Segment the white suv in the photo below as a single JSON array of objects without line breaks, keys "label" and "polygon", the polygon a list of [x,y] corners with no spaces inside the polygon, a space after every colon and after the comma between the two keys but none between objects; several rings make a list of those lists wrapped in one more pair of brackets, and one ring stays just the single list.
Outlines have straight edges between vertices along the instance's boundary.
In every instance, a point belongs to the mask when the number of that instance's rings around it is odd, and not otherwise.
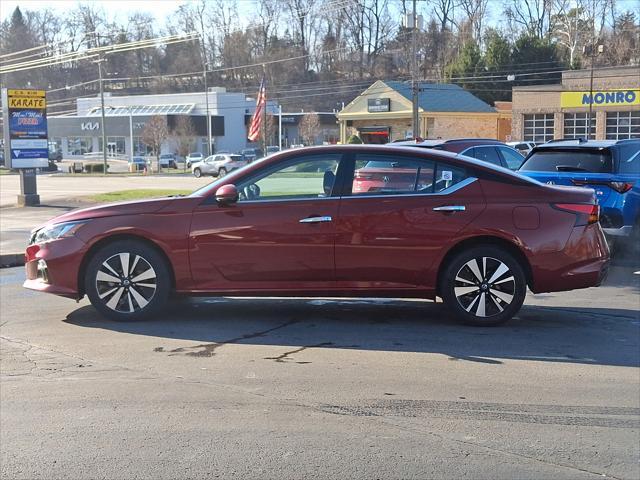
[{"label": "white suv", "polygon": [[197,179],[203,175],[210,175],[222,177],[231,171],[246,165],[248,163],[242,155],[230,154],[218,154],[207,157],[205,160],[192,164],[192,172]]}]

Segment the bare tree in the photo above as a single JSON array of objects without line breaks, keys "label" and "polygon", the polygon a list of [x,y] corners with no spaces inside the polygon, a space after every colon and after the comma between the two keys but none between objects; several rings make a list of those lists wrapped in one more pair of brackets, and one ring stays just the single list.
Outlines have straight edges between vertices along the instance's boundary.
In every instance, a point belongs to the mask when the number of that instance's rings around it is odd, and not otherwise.
[{"label": "bare tree", "polygon": [[471,37],[478,43],[482,42],[483,25],[486,14],[486,9],[488,4],[488,0],[459,0],[459,4],[466,15],[471,28]]},{"label": "bare tree", "polygon": [[141,138],[144,143],[151,148],[153,154],[158,162],[158,170],[160,169],[159,160],[161,145],[168,136],[168,129],[166,117],[157,115],[151,117],[149,121],[146,123],[142,132]]},{"label": "bare tree", "polygon": [[317,136],[319,131],[320,126],[320,122],[319,117],[317,113],[309,113],[305,114],[300,122],[299,127],[300,136],[304,141],[308,145],[314,145]]},{"label": "bare tree", "polygon": [[[173,131],[173,138],[176,145],[176,152],[178,156],[185,157],[192,151],[197,133],[190,117],[181,115],[177,120],[175,129]],[[184,164],[186,170],[186,160]]]},{"label": "bare tree", "polygon": [[552,0],[509,0],[505,4],[505,14],[507,18],[515,27],[525,31],[528,34],[538,38],[544,38],[548,25],[548,20],[551,13]]}]

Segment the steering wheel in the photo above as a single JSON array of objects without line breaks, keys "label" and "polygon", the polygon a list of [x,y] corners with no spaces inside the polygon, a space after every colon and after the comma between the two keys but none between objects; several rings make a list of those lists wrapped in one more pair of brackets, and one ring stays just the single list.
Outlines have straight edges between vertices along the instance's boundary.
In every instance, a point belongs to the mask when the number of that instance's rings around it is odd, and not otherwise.
[{"label": "steering wheel", "polygon": [[239,193],[239,200],[252,200],[256,199],[260,197],[260,187],[255,184],[251,184],[240,188]]}]

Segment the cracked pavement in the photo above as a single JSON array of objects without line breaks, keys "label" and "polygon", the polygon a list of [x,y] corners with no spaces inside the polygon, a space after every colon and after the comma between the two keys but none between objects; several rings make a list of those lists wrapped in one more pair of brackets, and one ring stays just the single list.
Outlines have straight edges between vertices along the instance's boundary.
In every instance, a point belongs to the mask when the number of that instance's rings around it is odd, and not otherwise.
[{"label": "cracked pavement", "polygon": [[640,478],[640,276],[629,269],[615,269],[604,287],[560,294],[530,296],[516,321],[503,328],[470,328],[455,324],[441,305],[411,300],[252,299],[204,298],[173,304],[162,316],[146,322],[125,324],[102,320],[86,301],[76,302],[22,290],[22,269],[0,269],[0,477],[9,479],[92,478],[428,478],[513,479]]}]

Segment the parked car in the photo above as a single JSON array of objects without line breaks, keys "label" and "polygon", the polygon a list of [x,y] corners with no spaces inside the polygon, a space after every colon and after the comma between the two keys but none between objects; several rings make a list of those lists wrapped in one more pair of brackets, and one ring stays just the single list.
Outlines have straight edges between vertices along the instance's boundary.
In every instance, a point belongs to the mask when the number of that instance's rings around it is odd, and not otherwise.
[{"label": "parked car", "polygon": [[250,163],[262,157],[263,153],[261,149],[257,148],[246,148],[241,151],[241,155],[245,158],[246,161]]},{"label": "parked car", "polygon": [[[476,325],[495,325],[508,320],[520,310],[528,286],[535,294],[596,286],[604,279],[609,261],[608,247],[598,221],[599,213],[593,190],[551,186],[480,161],[435,150],[365,145],[346,145],[287,150],[233,172],[186,196],[124,203],[67,212],[33,231],[26,252],[26,288],[78,299],[86,294],[99,313],[116,320],[134,320],[159,314],[173,291],[183,295],[282,296],[339,296],[441,298],[457,319]],[[370,162],[400,162],[405,170],[412,170],[414,179],[404,185],[373,192],[353,191],[355,166]],[[320,163],[326,167],[313,175],[307,166]]]},{"label": "parked car", "polygon": [[204,175],[211,175],[219,177],[225,176],[226,174],[247,164],[247,162],[242,155],[228,154],[218,154],[207,157],[204,161],[196,163],[192,165],[192,173],[198,178]]},{"label": "parked car", "polygon": [[172,153],[164,153],[166,154],[161,154],[159,158],[159,163],[161,168],[177,168],[176,156]]},{"label": "parked car", "polygon": [[280,147],[278,146],[267,146],[266,149],[266,155],[268,155],[279,152],[280,151]]},{"label": "parked car", "polygon": [[202,153],[198,152],[191,152],[185,159],[187,168],[191,168],[194,163],[201,161],[204,159],[204,155]]},{"label": "parked car", "polygon": [[144,169],[147,168],[148,164],[147,160],[143,157],[139,156],[135,156],[131,158],[130,158],[128,163],[135,166],[135,169],[139,171]]},{"label": "parked car", "polygon": [[462,139],[456,139],[444,140],[440,139],[436,140],[422,140],[396,141],[389,145],[398,146],[409,146],[433,149],[447,151],[470,157],[507,168],[511,170],[517,170],[521,165],[525,157],[516,150],[497,140],[489,139]]},{"label": "parked car", "polygon": [[52,161],[58,162],[62,161],[63,157],[62,152],[60,149],[54,148],[53,149],[51,145],[49,146],[48,155],[48,159]]},{"label": "parked car", "polygon": [[534,142],[516,142],[510,141],[512,142],[506,142],[506,146],[507,145],[515,149],[522,154],[526,156],[537,144]]},{"label": "parked car", "polygon": [[601,211],[601,223],[606,234],[615,237],[634,237],[640,242],[640,139],[627,140],[592,141],[580,140],[567,140],[550,142],[536,146],[527,157],[520,170],[522,174],[547,184],[581,186],[594,189]]}]

